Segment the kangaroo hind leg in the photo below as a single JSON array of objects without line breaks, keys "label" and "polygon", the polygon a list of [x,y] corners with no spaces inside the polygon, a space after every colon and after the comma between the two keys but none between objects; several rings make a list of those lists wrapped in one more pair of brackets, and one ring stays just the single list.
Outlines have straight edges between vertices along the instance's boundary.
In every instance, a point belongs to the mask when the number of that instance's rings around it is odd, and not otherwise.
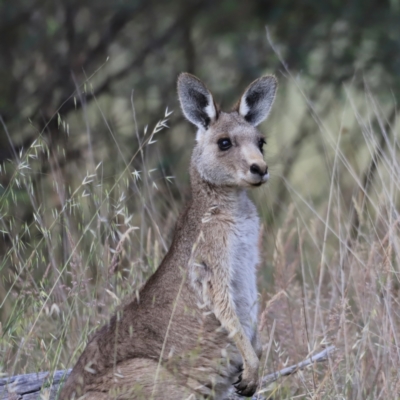
[{"label": "kangaroo hind leg", "polygon": [[118,364],[109,372],[103,376],[95,383],[90,386],[85,396],[82,400],[142,400],[187,399],[194,400],[197,398],[191,389],[186,385],[181,383],[173,374],[153,360],[142,358],[134,358]]}]

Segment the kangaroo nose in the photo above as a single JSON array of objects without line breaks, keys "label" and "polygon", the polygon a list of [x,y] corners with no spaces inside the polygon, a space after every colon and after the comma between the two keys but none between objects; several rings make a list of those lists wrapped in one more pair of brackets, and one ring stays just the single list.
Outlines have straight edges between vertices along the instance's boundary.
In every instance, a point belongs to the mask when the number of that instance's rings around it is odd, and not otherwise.
[{"label": "kangaroo nose", "polygon": [[268,168],[266,165],[263,169],[257,164],[252,164],[250,167],[250,172],[254,174],[259,174],[257,175],[263,176],[268,173]]}]

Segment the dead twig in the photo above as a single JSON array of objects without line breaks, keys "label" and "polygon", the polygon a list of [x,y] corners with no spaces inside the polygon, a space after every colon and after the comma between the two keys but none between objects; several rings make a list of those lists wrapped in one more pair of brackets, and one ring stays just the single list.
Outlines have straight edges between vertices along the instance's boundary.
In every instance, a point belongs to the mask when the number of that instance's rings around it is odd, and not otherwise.
[{"label": "dead twig", "polygon": [[320,362],[327,361],[328,357],[336,348],[333,344],[322,351],[312,356],[307,357],[306,359],[299,363],[285,368],[273,373],[267,375],[262,378],[262,386],[268,385],[273,382],[277,380],[281,377],[291,375],[315,363]]},{"label": "dead twig", "polygon": [[[337,348],[333,344],[322,351],[314,355],[308,357],[300,363],[290,366],[273,373],[267,375],[262,378],[261,382],[261,386],[264,388],[277,380],[281,377],[291,375],[315,363],[320,362],[326,361],[331,353]],[[266,400],[262,395],[265,389],[261,389],[259,392],[252,397],[252,400]],[[236,394],[232,392],[225,400],[238,400],[243,398]]]}]

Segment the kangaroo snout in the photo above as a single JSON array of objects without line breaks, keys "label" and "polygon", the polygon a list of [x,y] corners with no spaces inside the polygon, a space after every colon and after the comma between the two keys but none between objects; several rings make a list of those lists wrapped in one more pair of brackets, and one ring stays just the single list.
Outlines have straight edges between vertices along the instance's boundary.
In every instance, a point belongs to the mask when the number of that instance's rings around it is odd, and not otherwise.
[{"label": "kangaroo snout", "polygon": [[262,177],[268,173],[268,166],[264,163],[253,163],[250,167],[250,172],[253,174],[258,175]]}]

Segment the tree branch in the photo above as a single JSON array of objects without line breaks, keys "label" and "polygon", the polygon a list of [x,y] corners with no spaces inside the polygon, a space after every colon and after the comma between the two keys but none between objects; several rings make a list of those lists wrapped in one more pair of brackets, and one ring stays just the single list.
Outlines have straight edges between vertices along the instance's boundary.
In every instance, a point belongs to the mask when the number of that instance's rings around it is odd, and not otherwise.
[{"label": "tree branch", "polygon": [[[187,13],[182,13],[170,27],[160,36],[151,41],[137,56],[134,60],[118,72],[108,78],[98,86],[90,93],[87,93],[85,99],[86,103],[110,89],[111,84],[123,78],[127,75],[132,72],[132,69],[139,67],[143,64],[144,60],[149,54],[165,45],[182,27],[182,25],[187,17]],[[76,109],[80,109],[82,106],[81,102],[75,103],[74,98],[78,89],[70,90],[68,98],[67,95],[63,96],[63,100],[56,108],[57,112],[52,116],[48,118],[45,126],[40,130],[42,131],[51,126],[57,128],[56,116],[59,111],[65,114]],[[94,55],[102,50],[111,34],[115,34],[119,31],[117,22],[122,23],[128,22],[128,19],[120,19],[123,17],[119,16],[112,19],[108,32],[98,46],[92,50]],[[14,149],[6,149],[0,150],[0,163],[7,159],[11,159],[14,151],[18,153],[23,148],[29,147],[36,137],[36,134],[25,139],[22,145],[14,146]],[[190,9],[190,13],[196,13],[197,11],[206,9],[212,2],[203,0],[195,3]],[[33,120],[35,115],[40,110],[36,110],[31,118]]]}]

